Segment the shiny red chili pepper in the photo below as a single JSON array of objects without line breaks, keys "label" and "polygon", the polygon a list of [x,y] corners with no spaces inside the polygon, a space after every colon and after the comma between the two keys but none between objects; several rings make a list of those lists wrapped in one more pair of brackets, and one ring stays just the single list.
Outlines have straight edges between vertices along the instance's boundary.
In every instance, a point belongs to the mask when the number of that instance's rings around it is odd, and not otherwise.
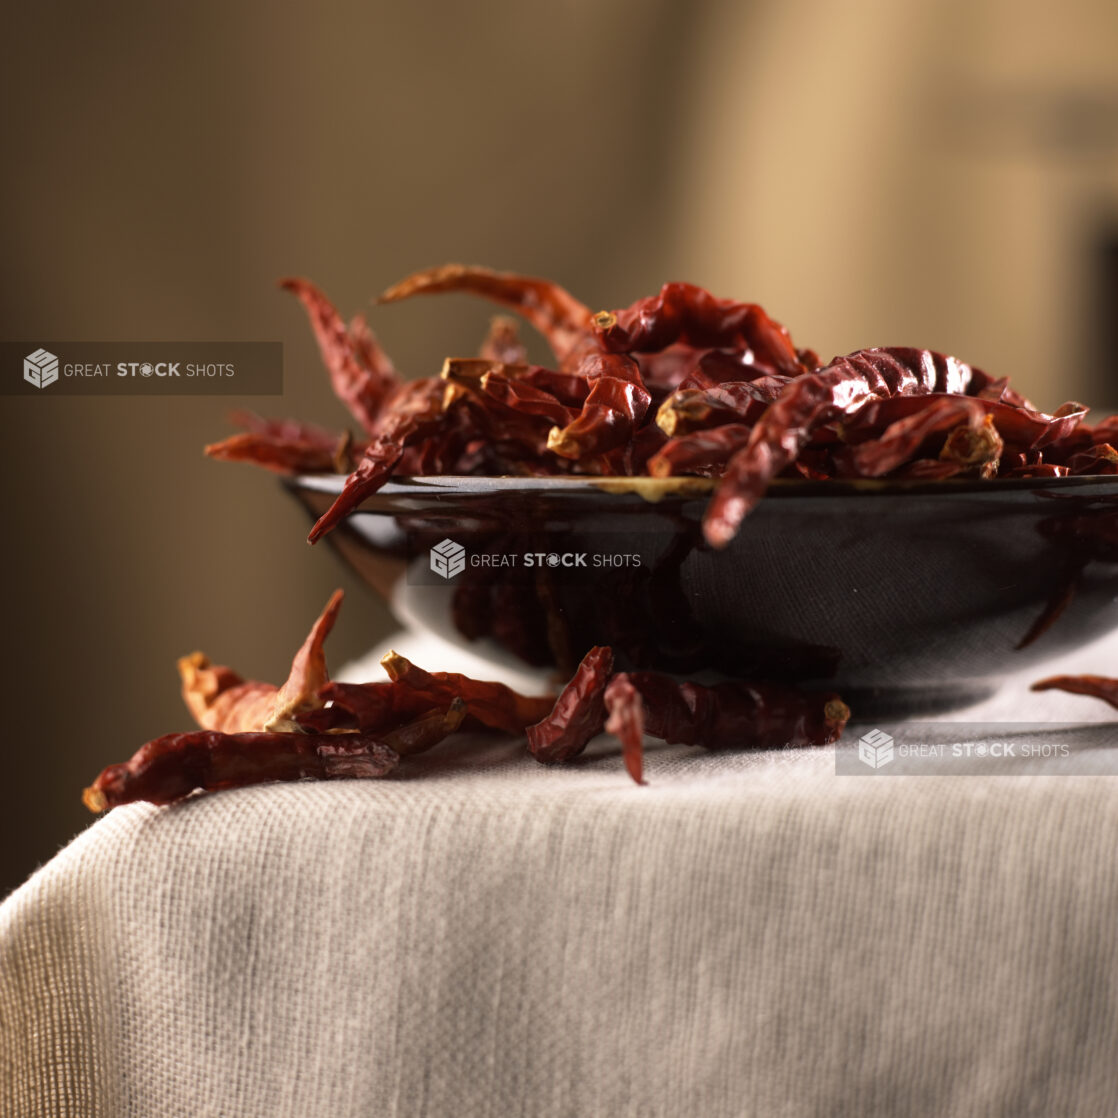
[{"label": "shiny red chili pepper", "polygon": [[594,329],[605,350],[615,353],[657,352],[679,342],[699,348],[749,350],[757,362],[770,365],[778,372],[794,376],[804,371],[787,330],[772,319],[757,305],[716,298],[702,288],[687,283],[669,283],[664,285],[659,294],[639,300],[628,308],[601,312],[593,318]]},{"label": "shiny red chili pepper", "polygon": [[704,534],[713,547],[725,547],[735,535],[742,521],[763,496],[769,481],[795,460],[816,429],[854,413],[873,399],[903,395],[919,395],[935,392],[966,393],[974,375],[972,368],[950,357],[917,348],[867,349],[838,359],[820,371],[795,378],[755,425],[748,443],[728,462],[722,483],[709,505],[704,522]]},{"label": "shiny red chili pepper", "polygon": [[583,362],[581,368],[590,383],[590,389],[578,417],[564,427],[553,427],[547,438],[547,449],[565,458],[580,459],[602,454],[621,446],[631,439],[646,416],[652,396],[644,384],[638,364],[629,356],[614,354],[610,355],[592,355]]}]

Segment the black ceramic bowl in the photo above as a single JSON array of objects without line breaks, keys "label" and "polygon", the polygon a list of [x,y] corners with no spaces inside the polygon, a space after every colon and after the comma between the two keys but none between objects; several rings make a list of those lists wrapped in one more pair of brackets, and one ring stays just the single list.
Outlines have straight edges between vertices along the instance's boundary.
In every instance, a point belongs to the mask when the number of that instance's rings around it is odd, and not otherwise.
[{"label": "black ceramic bowl", "polygon": [[[992,694],[1001,678],[1096,637],[1118,623],[1118,477],[923,483],[777,481],[725,551],[710,550],[701,537],[701,518],[713,483],[700,479],[426,477],[392,482],[360,506],[328,539],[366,581],[397,604],[399,612],[477,650],[569,670],[592,644],[610,643],[622,666],[782,679],[840,691],[862,715],[942,710]],[[287,488],[315,518],[332,502],[345,480],[338,475],[288,479]]]}]

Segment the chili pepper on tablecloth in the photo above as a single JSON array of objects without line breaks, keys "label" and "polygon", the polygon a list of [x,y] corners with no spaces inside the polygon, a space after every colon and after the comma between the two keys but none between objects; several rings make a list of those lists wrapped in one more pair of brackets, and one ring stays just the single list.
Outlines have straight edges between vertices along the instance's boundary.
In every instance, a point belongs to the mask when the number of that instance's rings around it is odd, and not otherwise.
[{"label": "chili pepper on tablecloth", "polygon": [[1107,442],[1093,445],[1068,457],[1066,464],[1070,475],[1109,475],[1118,473],[1118,450]]},{"label": "chili pepper on tablecloth", "polygon": [[307,779],[360,778],[384,777],[398,764],[398,754],[375,738],[356,734],[327,735],[278,732],[227,733],[205,730],[165,735],[146,744],[127,762],[106,767],[83,795],[83,802],[94,812],[141,800],[157,804],[170,804],[197,790],[215,791],[267,782]]},{"label": "chili pepper on tablecloth", "polygon": [[436,705],[448,705],[457,697],[465,702],[467,715],[488,727],[510,733],[521,733],[529,725],[539,720],[552,706],[552,698],[525,696],[498,682],[474,680],[462,674],[446,672],[428,672],[391,650],[380,661],[392,681],[421,695]]},{"label": "chili pepper on tablecloth", "polygon": [[595,646],[584,656],[574,674],[543,719],[527,727],[528,749],[542,763],[556,763],[568,760],[580,753],[594,736],[602,731],[605,721],[604,693],[613,667],[613,652],[608,646]]},{"label": "chili pepper on tablecloth", "polygon": [[396,370],[378,343],[362,316],[355,317],[348,328],[334,306],[320,290],[307,280],[291,278],[280,281],[280,286],[296,295],[306,309],[335,393],[366,432],[373,434],[382,408],[400,383]]},{"label": "chili pepper on tablecloth", "polygon": [[680,682],[658,672],[632,672],[615,675],[605,690],[605,702],[609,715],[605,729],[620,736],[627,769],[637,782],[641,780],[643,737],[645,733],[671,744],[700,745],[708,749],[766,749],[832,744],[840,737],[851,711],[836,694],[813,694],[771,684],[732,681],[706,686],[688,681]]},{"label": "chili pepper on tablecloth", "polygon": [[651,402],[651,395],[644,383],[637,362],[625,355],[593,355],[584,361],[581,368],[590,383],[590,389],[578,417],[563,427],[554,426],[547,436],[547,449],[565,458],[580,459],[603,454],[622,446],[629,441],[644,419]]},{"label": "chili pepper on tablecloth", "polygon": [[378,298],[377,303],[391,303],[422,294],[462,292],[481,296],[515,311],[532,324],[545,338],[563,368],[573,367],[593,340],[589,327],[591,310],[557,284],[537,278],[509,273],[501,273],[485,268],[451,264],[414,273],[391,287]]},{"label": "chili pepper on tablecloth", "polygon": [[316,695],[328,681],[323,645],[334,625],[344,594],[339,590],[333,594],[295,655],[286,682],[280,687],[257,681],[246,681],[229,667],[212,665],[204,654],[196,652],[178,662],[184,701],[193,718],[204,729],[231,733],[285,728],[292,724],[292,716],[323,706]]},{"label": "chili pepper on tablecloth", "polygon": [[1071,693],[1100,699],[1118,710],[1118,679],[1114,679],[1095,675],[1079,675],[1077,676],[1055,676],[1034,683],[1030,689],[1034,691],[1043,691],[1057,689]]},{"label": "chili pepper on tablecloth", "polygon": [[551,393],[535,386],[525,379],[510,375],[503,369],[494,368],[487,371],[480,380],[480,390],[519,414],[544,417],[554,425],[565,426],[573,421],[578,414],[576,410],[563,404]]}]

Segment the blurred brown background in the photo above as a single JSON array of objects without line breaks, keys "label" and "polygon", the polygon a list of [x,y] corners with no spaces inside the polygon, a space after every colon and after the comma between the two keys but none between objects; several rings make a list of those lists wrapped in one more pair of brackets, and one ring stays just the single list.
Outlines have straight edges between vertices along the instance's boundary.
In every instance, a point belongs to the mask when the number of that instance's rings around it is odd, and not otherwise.
[{"label": "blurred brown background", "polygon": [[[914,344],[946,350],[1013,380],[1047,409],[1075,396],[1104,407],[1118,404],[1113,372],[1118,288],[1118,9],[1106,0],[1077,0],[1054,9],[1035,0],[924,3],[716,0],[530,4],[226,3],[9,6],[3,106],[3,292],[0,337],[11,339],[280,339],[286,347],[285,398],[244,402],[266,412],[341,425],[300,308],[274,288],[277,276],[307,274],[349,314],[410,270],[455,259],[557,278],[593,306],[620,306],[674,278],[761,303],[824,357],[870,344]],[[200,446],[227,432],[228,399],[0,398],[4,423],[5,827],[0,893],[6,892],[90,820],[77,797],[97,771],[154,735],[186,726],[173,661],[196,647],[256,678],[282,679],[294,647],[334,585],[351,592],[331,649],[335,665],[381,638],[393,622],[325,550],[306,547],[304,518],[266,473],[203,460]],[[445,354],[474,352],[489,309],[457,298],[376,309],[371,322],[400,367],[417,375],[434,371]]]}]

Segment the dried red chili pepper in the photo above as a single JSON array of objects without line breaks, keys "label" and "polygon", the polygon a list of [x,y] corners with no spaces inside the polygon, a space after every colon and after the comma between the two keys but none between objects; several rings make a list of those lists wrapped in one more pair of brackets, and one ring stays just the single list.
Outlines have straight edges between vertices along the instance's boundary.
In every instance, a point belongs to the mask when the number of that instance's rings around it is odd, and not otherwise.
[{"label": "dried red chili pepper", "polygon": [[980,402],[967,397],[937,396],[918,410],[889,424],[880,437],[860,443],[851,449],[848,459],[854,476],[867,477],[884,476],[915,457],[930,437],[952,431],[983,432],[979,438],[956,435],[953,442],[950,435],[944,443],[940,458],[963,466],[999,460],[1003,445],[995,430],[991,435],[986,427],[986,415]]},{"label": "dried red chili pepper", "polygon": [[628,308],[601,312],[593,318],[594,329],[605,350],[614,353],[657,352],[679,342],[701,349],[748,349],[758,363],[771,365],[776,371],[794,376],[804,371],[787,330],[772,319],[757,305],[716,298],[702,288],[687,283],[669,283],[664,285],[659,294],[639,300]]},{"label": "dried red chili pepper", "polygon": [[1038,463],[1015,467],[1005,472],[1002,476],[1009,478],[1052,478],[1068,476],[1068,468],[1062,465],[1047,463]]},{"label": "dried red chili pepper", "polygon": [[565,426],[552,428],[547,439],[547,449],[565,458],[580,459],[603,454],[625,444],[644,420],[652,397],[644,384],[638,364],[627,355],[590,355],[581,366],[591,386],[579,416]]},{"label": "dried red chili pepper", "polygon": [[667,436],[676,436],[729,423],[743,423],[752,425],[781,394],[790,378],[777,376],[762,376],[750,381],[728,381],[705,388],[680,388],[661,403],[656,415],[656,424]]},{"label": "dried red chili pepper", "polygon": [[584,656],[572,678],[564,688],[544,718],[527,728],[528,749],[542,763],[556,763],[568,760],[580,753],[594,736],[602,731],[605,721],[604,693],[613,667],[613,652],[608,646],[595,646]]},{"label": "dried red chili pepper", "polygon": [[[610,715],[606,728],[621,737],[626,767],[638,782],[641,777],[644,732],[671,744],[700,745],[708,749],[766,749],[831,744],[839,739],[851,712],[836,694],[811,694],[771,684],[731,681],[710,686],[678,681],[658,672],[633,672],[616,675],[605,691],[605,702]],[[634,691],[641,701],[638,710]]]},{"label": "dried red chili pepper", "polygon": [[274,732],[236,733],[203,730],[165,735],[144,745],[128,762],[108,766],[83,793],[83,803],[94,812],[141,800],[157,804],[170,804],[197,790],[215,791],[267,782],[307,779],[372,778],[389,774],[399,761],[395,752],[375,738],[356,734],[327,735]]},{"label": "dried red chili pepper", "polygon": [[1032,684],[1031,691],[1042,691],[1057,689],[1076,694],[1100,699],[1118,710],[1118,680],[1094,675],[1080,675],[1076,676],[1054,676]]},{"label": "dried red chili pepper", "polygon": [[1118,472],[1118,450],[1108,443],[1100,443],[1092,446],[1069,457],[1066,463],[1070,475],[1112,475]]},{"label": "dried red chili pepper", "polygon": [[330,507],[314,525],[307,539],[313,544],[369,496],[384,485],[408,443],[435,427],[442,413],[443,383],[436,378],[407,384],[392,397],[391,405],[376,426],[373,437],[356,468],[348,477],[342,491]]},{"label": "dried red chili pepper", "polygon": [[646,469],[651,477],[666,477],[683,474],[693,474],[703,476],[721,476],[728,461],[748,443],[753,429],[749,425],[729,424],[706,430],[700,430],[670,439],[663,447],[649,458]]},{"label": "dried red chili pepper", "polygon": [[277,693],[274,708],[268,720],[261,728],[267,731],[298,730],[296,719],[301,713],[318,708],[323,704],[317,694],[329,681],[324,649],[324,644],[335,623],[344,595],[343,590],[336,590],[294,657],[288,677]]},{"label": "dried red chili pepper", "polygon": [[622,749],[622,757],[626,770],[635,783],[644,785],[643,772],[643,743],[645,728],[643,698],[627,673],[618,673],[610,679],[604,694],[604,704],[608,714],[604,729],[619,739]]},{"label": "dried red chili pepper", "polygon": [[295,656],[287,680],[281,688],[257,681],[246,681],[230,668],[212,665],[204,654],[196,652],[178,661],[184,701],[193,718],[202,728],[230,733],[279,728],[280,723],[289,723],[292,715],[322,706],[315,695],[328,680],[323,645],[335,622],[344,594],[338,589],[332,596]]},{"label": "dried red chili pepper", "polygon": [[382,407],[401,383],[395,369],[361,316],[355,317],[349,329],[333,305],[321,291],[307,280],[292,278],[280,281],[280,286],[296,295],[306,309],[335,392],[366,432],[373,433]]},{"label": "dried red chili pepper", "polygon": [[465,701],[467,714],[485,726],[511,733],[521,733],[529,725],[537,721],[552,707],[551,698],[524,696],[501,683],[475,680],[458,673],[425,671],[393,651],[382,657],[381,664],[393,682],[418,693],[435,705],[449,705],[456,697]]},{"label": "dried red chili pepper", "polygon": [[378,303],[396,302],[416,295],[452,292],[464,292],[481,296],[512,309],[523,316],[543,335],[562,366],[574,365],[586,349],[590,333],[591,310],[557,284],[537,278],[509,273],[500,273],[489,269],[452,264],[414,273],[391,287],[380,296]]},{"label": "dried red chili pepper", "polygon": [[383,734],[382,743],[401,757],[412,755],[429,750],[459,728],[466,716],[467,705],[461,698],[454,698],[445,711],[435,711],[419,717],[413,721]]},{"label": "dried red chili pepper", "polygon": [[971,367],[950,357],[924,350],[893,348],[863,350],[836,360],[822,370],[795,378],[755,425],[748,443],[731,459],[706,514],[703,531],[712,547],[725,547],[734,536],[744,518],[761,498],[770,480],[793,462],[818,427],[841,420],[875,398],[945,392],[964,394],[975,376]]},{"label": "dried red chili pepper", "polygon": [[303,440],[287,439],[250,432],[242,432],[204,447],[204,454],[217,460],[247,462],[284,474],[331,472],[345,473],[349,471],[351,438],[347,433],[335,437],[328,446]]},{"label": "dried red chili pepper", "polygon": [[490,369],[481,377],[480,386],[485,393],[519,414],[537,416],[547,419],[551,424],[563,427],[573,422],[578,413],[573,409],[564,405],[551,393],[515,376],[509,376],[504,369]]},{"label": "dried red chili pepper", "polygon": [[177,665],[182,682],[182,694],[187,707],[195,721],[203,728],[231,733],[260,730],[274,708],[278,688],[273,684],[256,681],[247,681],[230,668],[212,664],[202,652],[196,652],[179,660]]}]

